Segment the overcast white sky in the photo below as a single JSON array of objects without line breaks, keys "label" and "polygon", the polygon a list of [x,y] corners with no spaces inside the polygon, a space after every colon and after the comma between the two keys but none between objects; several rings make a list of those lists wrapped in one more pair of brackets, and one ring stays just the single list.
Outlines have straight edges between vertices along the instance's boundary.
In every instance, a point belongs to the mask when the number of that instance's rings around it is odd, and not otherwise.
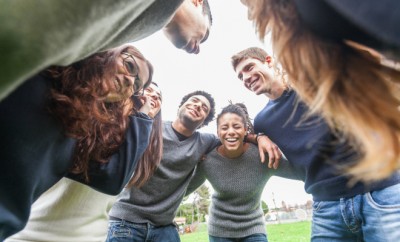
[{"label": "overcast white sky", "polygon": [[[220,112],[222,107],[226,106],[229,100],[245,103],[252,118],[267,104],[266,96],[257,96],[245,89],[237,78],[230,64],[230,56],[248,47],[255,46],[261,47],[270,52],[271,48],[268,43],[263,43],[257,39],[254,28],[251,22],[247,20],[247,9],[237,0],[209,0],[213,16],[213,23],[208,40],[201,45],[201,50],[198,55],[190,54],[176,48],[166,39],[161,31],[135,44],[141,51],[154,65],[155,71],[153,80],[158,83],[163,93],[162,115],[164,120],[174,120],[176,116],[178,107],[182,97],[188,93],[197,90],[203,90],[209,92],[214,98],[216,102],[216,115]],[[303,187],[303,182],[274,177],[269,180],[264,190],[263,199],[270,207],[274,207],[271,194],[274,193],[276,204],[279,208],[282,200],[289,204],[303,204],[312,197],[305,193]],[[202,132],[216,133],[215,121],[212,121],[208,126],[201,129]]]}]

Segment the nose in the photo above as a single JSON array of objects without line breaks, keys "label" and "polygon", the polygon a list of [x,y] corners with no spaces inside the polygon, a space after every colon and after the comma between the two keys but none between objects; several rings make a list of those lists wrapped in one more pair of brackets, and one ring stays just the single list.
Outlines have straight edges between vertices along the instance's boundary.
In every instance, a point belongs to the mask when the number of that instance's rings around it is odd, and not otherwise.
[{"label": "nose", "polygon": [[200,105],[198,103],[194,103],[193,106],[195,109],[199,111],[200,109]]},{"label": "nose", "polygon": [[248,73],[243,73],[243,82],[245,86],[248,86],[250,84],[251,80],[251,75]]},{"label": "nose", "polygon": [[[129,75],[125,75],[124,78],[124,84],[126,87],[133,86],[136,80],[135,78]],[[137,91],[136,89],[135,91]]]},{"label": "nose", "polygon": [[234,127],[229,127],[227,131],[228,135],[235,135],[236,131]]}]

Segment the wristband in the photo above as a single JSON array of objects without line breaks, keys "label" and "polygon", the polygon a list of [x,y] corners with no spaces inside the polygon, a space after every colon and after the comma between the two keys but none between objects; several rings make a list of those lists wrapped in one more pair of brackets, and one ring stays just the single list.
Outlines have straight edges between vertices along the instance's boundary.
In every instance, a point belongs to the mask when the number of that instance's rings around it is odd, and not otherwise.
[{"label": "wristband", "polygon": [[265,136],[265,134],[261,132],[259,133],[257,133],[256,137],[256,141],[258,144],[258,138],[261,136]]}]

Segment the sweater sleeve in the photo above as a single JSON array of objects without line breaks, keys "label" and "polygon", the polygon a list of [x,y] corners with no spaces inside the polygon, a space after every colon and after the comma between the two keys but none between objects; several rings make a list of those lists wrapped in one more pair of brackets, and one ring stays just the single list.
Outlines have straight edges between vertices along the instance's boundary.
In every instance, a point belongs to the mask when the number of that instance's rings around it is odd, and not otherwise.
[{"label": "sweater sleeve", "polygon": [[287,160],[287,158],[283,156],[280,161],[279,166],[276,170],[272,170],[272,175],[274,175],[285,178],[291,179],[304,181],[304,176],[302,171],[300,170],[295,168],[291,162]]},{"label": "sweater sleeve", "polygon": [[201,164],[199,163],[196,167],[193,174],[189,184],[186,191],[185,196],[189,195],[193,192],[204,183],[206,179],[205,175],[204,170]]},{"label": "sweater sleeve", "polygon": [[67,177],[87,185],[98,191],[111,195],[116,195],[120,193],[132,176],[135,170],[138,161],[143,154],[149,143],[150,135],[153,121],[146,115],[142,114],[142,115],[130,117],[130,124],[126,134],[126,139],[117,152],[113,154],[107,163],[91,162],[91,166],[89,170],[89,183],[85,182],[81,175],[71,174],[72,173],[67,174]]}]

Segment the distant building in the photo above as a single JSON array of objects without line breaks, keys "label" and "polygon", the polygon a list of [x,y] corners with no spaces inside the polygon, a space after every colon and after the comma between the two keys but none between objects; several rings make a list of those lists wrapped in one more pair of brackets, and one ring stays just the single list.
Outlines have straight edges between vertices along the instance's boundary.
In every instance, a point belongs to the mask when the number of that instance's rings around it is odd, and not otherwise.
[{"label": "distant building", "polygon": [[184,217],[175,217],[174,220],[175,223],[179,225],[185,225],[186,223],[186,218]]}]

